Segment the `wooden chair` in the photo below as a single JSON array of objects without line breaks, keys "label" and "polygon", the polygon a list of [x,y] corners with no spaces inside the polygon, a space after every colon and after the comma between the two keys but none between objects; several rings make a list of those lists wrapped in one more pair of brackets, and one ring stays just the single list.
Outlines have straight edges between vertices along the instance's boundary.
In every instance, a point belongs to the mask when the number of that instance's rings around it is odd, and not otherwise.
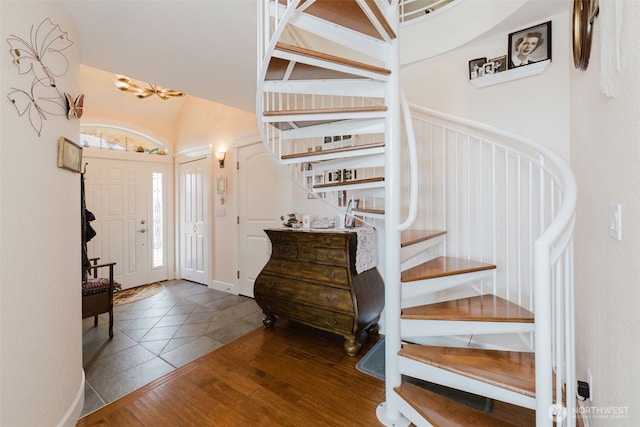
[{"label": "wooden chair", "polygon": [[[113,294],[115,289],[120,290],[120,285],[113,280],[115,262],[110,263],[98,264],[99,258],[94,258],[90,260],[92,264],[90,267],[86,268],[89,277],[82,283],[82,319],[94,316],[94,326],[98,326],[98,315],[104,313],[109,313],[109,338],[113,339]],[[108,278],[104,278],[98,277],[98,269],[109,267],[109,272]]]}]

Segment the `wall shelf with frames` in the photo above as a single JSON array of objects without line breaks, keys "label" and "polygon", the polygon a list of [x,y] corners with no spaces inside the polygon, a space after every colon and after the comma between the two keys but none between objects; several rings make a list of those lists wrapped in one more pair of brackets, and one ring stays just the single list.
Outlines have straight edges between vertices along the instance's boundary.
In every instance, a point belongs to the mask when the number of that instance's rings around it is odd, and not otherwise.
[{"label": "wall shelf with frames", "polygon": [[511,81],[537,75],[542,73],[551,61],[550,59],[529,65],[503,71],[498,73],[485,75],[485,76],[470,80],[471,83],[474,87],[479,88],[495,85]]}]

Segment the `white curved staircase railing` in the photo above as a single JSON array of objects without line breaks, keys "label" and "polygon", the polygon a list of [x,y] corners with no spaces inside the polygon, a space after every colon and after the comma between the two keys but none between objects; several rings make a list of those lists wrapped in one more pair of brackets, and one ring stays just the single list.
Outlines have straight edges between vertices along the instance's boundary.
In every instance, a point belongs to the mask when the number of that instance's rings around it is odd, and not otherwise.
[{"label": "white curved staircase railing", "polygon": [[[564,161],[542,145],[501,130],[415,106],[402,105],[399,75],[399,2],[364,0],[263,0],[259,2],[259,54],[256,110],[263,141],[274,160],[296,183],[343,213],[349,200],[360,202],[353,213],[361,222],[379,229],[379,266],[385,281],[385,321],[386,401],[378,407],[378,417],[384,425],[434,425],[449,402],[438,404],[442,398],[413,383],[423,381],[463,390],[522,409],[535,425],[574,425],[575,379],[573,331],[573,262],[572,241],[576,194],[574,177]],[[444,416],[483,419],[490,425],[509,425],[491,415],[457,406]],[[498,379],[491,364],[497,360],[500,368],[509,370]],[[402,115],[409,119],[403,136],[400,128]],[[471,374],[470,359],[476,366]]]}]

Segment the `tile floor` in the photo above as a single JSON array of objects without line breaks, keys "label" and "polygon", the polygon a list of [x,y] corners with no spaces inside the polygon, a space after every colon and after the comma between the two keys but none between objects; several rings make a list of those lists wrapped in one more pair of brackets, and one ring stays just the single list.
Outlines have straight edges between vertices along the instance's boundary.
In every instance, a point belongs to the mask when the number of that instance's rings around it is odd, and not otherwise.
[{"label": "tile floor", "polygon": [[82,417],[229,342],[262,325],[262,313],[253,299],[210,289],[203,285],[181,280],[165,281],[162,293],[137,302],[116,306],[114,310],[114,336],[112,340],[108,340],[108,315],[104,314],[99,317],[99,324],[97,328],[93,326],[93,318],[83,319],[83,361],[86,378],[85,397]]}]

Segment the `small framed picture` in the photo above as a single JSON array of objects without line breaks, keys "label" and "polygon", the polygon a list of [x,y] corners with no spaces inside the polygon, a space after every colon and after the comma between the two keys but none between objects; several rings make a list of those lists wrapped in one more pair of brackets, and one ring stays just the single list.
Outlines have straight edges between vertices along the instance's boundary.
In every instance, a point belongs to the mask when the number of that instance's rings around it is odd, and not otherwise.
[{"label": "small framed picture", "polygon": [[484,75],[494,74],[494,63],[492,62],[486,62],[483,66],[484,71]]},{"label": "small framed picture", "polygon": [[357,173],[355,169],[344,169],[342,172],[342,177],[343,181],[347,181],[356,179],[356,177]]},{"label": "small framed picture", "polygon": [[325,136],[324,139],[324,143],[331,143],[332,141],[332,137],[330,136]]},{"label": "small framed picture", "polygon": [[327,173],[327,182],[338,182],[342,181],[342,170],[338,170],[336,171],[331,171]]},{"label": "small framed picture", "polygon": [[469,61],[469,78],[474,79],[484,75],[483,65],[487,62],[487,57],[477,58]]},{"label": "small framed picture", "polygon": [[495,74],[496,73],[501,72],[506,70],[507,63],[506,60],[506,55],[501,56],[489,59],[488,62],[492,62],[494,64],[493,69]]},{"label": "small framed picture", "polygon": [[[313,186],[320,185],[325,183],[325,178],[323,173],[318,173],[313,176]],[[318,199],[319,198],[324,199],[326,195],[326,193],[322,192],[320,193],[315,193]]]},{"label": "small framed picture", "polygon": [[82,147],[76,144],[64,137],[59,137],[58,156],[58,167],[70,170],[71,171],[79,173],[81,172],[82,155]]},{"label": "small framed picture", "polygon": [[350,199],[348,203],[347,208],[345,215],[345,228],[353,228],[355,225],[355,219],[353,215],[352,214],[353,209],[357,209],[359,204],[359,199]]},{"label": "small framed picture", "polygon": [[511,33],[508,35],[508,68],[511,69],[530,64],[551,59],[551,34],[551,20],[544,23]]}]

